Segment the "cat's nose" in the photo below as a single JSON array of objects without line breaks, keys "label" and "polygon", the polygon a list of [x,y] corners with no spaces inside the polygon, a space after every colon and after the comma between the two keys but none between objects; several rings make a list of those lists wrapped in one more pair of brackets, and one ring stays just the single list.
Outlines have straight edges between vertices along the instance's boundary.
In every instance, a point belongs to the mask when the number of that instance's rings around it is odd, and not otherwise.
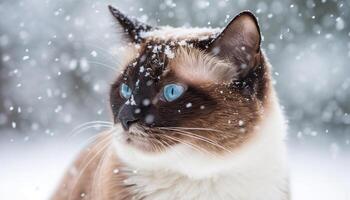
[{"label": "cat's nose", "polygon": [[132,124],[139,120],[135,117],[134,110],[132,107],[128,106],[123,106],[120,110],[118,114],[118,118],[121,123],[122,126],[124,130],[128,130],[131,125]]},{"label": "cat's nose", "polygon": [[134,118],[122,118],[121,120],[122,128],[123,126],[124,130],[128,130],[131,125],[132,124],[138,120]]}]

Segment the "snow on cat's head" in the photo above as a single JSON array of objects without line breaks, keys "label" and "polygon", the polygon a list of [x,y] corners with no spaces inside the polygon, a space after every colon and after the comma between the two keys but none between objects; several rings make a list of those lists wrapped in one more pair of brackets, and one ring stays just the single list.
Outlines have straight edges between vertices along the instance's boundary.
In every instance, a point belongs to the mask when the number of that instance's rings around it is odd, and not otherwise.
[{"label": "snow on cat's head", "polygon": [[[199,167],[210,158],[220,158],[240,148],[258,135],[258,130],[269,110],[272,97],[269,67],[260,48],[261,37],[256,18],[249,12],[245,11],[235,17],[224,29],[153,27],[140,22],[133,18],[129,18],[113,7],[110,7],[111,12],[120,25],[126,44],[130,50],[125,57],[125,65],[110,90],[110,100],[116,126],[121,130],[116,133],[115,143],[117,151],[125,162],[139,167],[140,161],[145,168],[164,163],[165,167],[186,170]],[[208,162],[207,167],[203,167],[203,174],[213,169]]]}]

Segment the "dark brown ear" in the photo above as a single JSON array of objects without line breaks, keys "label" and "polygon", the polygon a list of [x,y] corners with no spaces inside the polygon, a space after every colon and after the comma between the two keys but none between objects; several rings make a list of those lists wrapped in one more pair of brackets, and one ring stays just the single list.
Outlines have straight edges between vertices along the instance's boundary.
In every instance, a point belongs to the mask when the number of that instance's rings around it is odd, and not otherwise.
[{"label": "dark brown ear", "polygon": [[260,48],[261,38],[260,31],[256,17],[252,13],[248,11],[244,11],[235,17],[210,45],[208,49],[211,53],[229,61],[233,63],[238,68],[237,70],[239,77],[235,78],[244,78],[248,74],[251,69],[255,67],[259,64],[260,60]]},{"label": "dark brown ear", "polygon": [[110,5],[108,7],[110,11],[113,16],[119,23],[123,29],[126,34],[128,38],[132,42],[138,43],[142,42],[141,32],[146,32],[151,30],[154,28],[151,26],[146,24],[139,21],[135,18],[129,18],[118,10]]}]

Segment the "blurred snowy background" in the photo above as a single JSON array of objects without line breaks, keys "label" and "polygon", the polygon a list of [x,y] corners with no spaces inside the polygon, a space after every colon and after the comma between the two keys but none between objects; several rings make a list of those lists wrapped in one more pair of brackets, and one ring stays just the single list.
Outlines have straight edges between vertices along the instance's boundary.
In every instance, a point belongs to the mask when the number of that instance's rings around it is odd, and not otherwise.
[{"label": "blurred snowy background", "polygon": [[108,88],[114,77],[113,67],[119,62],[118,51],[120,40],[116,26],[107,9],[108,3],[113,5],[130,15],[137,16],[140,20],[155,25],[222,27],[239,12],[246,9],[253,11],[258,17],[264,38],[263,46],[274,68],[273,74],[279,95],[290,125],[288,141],[291,167],[293,199],[325,199],[350,200],[350,16],[350,0],[262,0],[258,1],[238,0],[196,0],[192,1],[152,0],[147,1],[135,0],[94,1],[60,0],[0,0],[0,7],[0,199],[22,200],[47,199],[65,168],[81,147],[87,143],[87,139],[97,133],[99,128],[84,129],[76,136],[70,136],[74,128],[87,122],[111,119],[108,104]]}]

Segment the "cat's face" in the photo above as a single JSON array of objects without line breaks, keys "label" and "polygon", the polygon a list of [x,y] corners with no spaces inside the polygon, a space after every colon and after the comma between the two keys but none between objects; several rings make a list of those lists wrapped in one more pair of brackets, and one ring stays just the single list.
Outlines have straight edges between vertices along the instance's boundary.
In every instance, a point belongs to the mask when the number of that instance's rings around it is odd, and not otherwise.
[{"label": "cat's face", "polygon": [[245,12],[236,17],[222,32],[216,29],[192,29],[192,33],[180,33],[181,29],[155,28],[127,18],[116,9],[111,8],[112,13],[122,26],[129,42],[128,46],[134,50],[127,56],[131,57],[121,73],[111,88],[110,99],[115,123],[123,127],[123,132],[119,139],[125,144],[148,153],[157,153],[166,151],[179,144],[186,146],[191,150],[204,153],[209,152],[215,154],[232,151],[251,137],[264,112],[268,95],[269,77],[260,48],[260,34],[256,20],[252,14]]}]

